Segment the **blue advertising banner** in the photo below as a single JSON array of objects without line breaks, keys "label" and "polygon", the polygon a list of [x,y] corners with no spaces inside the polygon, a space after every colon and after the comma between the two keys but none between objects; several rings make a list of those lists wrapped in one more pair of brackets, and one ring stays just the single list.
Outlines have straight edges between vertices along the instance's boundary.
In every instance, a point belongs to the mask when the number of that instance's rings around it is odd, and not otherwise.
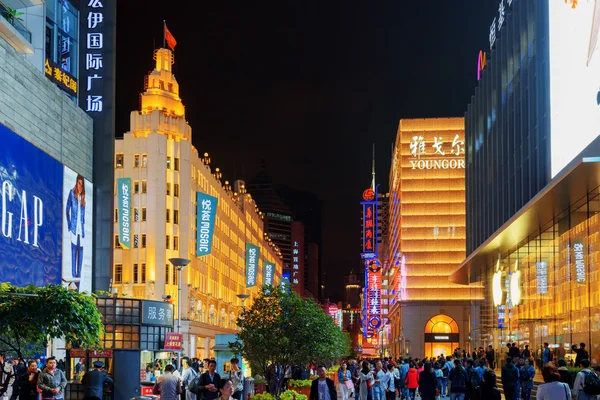
[{"label": "blue advertising banner", "polygon": [[131,178],[119,178],[117,185],[118,206],[119,228],[119,242],[124,249],[130,249],[131,245],[131,238],[130,229],[131,223],[130,214]]},{"label": "blue advertising banner", "polygon": [[246,242],[246,287],[248,288],[256,286],[257,280],[259,253],[260,249],[256,246]]},{"label": "blue advertising banner", "polygon": [[1,205],[0,254],[0,281],[20,286],[34,285],[41,286],[52,284],[61,284],[62,269],[63,165],[0,123],[0,175]]},{"label": "blue advertising banner", "polygon": [[275,264],[267,261],[265,259],[264,263],[263,284],[265,285],[272,286],[274,282]]},{"label": "blue advertising banner", "polygon": [[207,255],[211,253],[216,213],[218,202],[217,198],[201,192],[197,192],[197,241],[196,256],[198,257]]}]

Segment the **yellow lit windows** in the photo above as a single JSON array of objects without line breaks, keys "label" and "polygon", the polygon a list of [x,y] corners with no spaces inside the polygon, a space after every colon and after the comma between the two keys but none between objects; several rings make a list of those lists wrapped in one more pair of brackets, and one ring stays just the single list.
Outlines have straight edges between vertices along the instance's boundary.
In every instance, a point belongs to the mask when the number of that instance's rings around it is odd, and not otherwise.
[{"label": "yellow lit windows", "polygon": [[134,284],[138,284],[139,282],[139,264],[135,263],[133,265],[133,282]]},{"label": "yellow lit windows", "polygon": [[165,247],[167,250],[170,249],[170,236],[168,235],[166,235],[165,240]]},{"label": "yellow lit windows", "polygon": [[142,234],[141,239],[141,246],[142,248],[146,248],[146,234]]},{"label": "yellow lit windows", "polygon": [[139,192],[139,182],[138,180],[134,180],[133,185],[133,192],[134,194],[138,194]]},{"label": "yellow lit windows", "polygon": [[175,224],[179,224],[179,210],[173,210],[173,223]]},{"label": "yellow lit windows", "polygon": [[114,236],[114,246],[117,250],[118,249],[122,248],[119,240],[119,236],[118,234]]},{"label": "yellow lit windows", "polygon": [[166,167],[169,171],[171,168],[171,157],[168,156],[166,159]]},{"label": "yellow lit windows", "polygon": [[134,163],[133,161],[134,168],[139,168],[140,166],[140,155],[138,154],[134,154]]},{"label": "yellow lit windows", "polygon": [[165,283],[166,285],[170,284],[170,276],[171,278],[170,271],[170,266],[171,265],[167,264],[165,266]]},{"label": "yellow lit windows", "polygon": [[145,220],[146,222],[147,212],[146,207],[142,207],[142,215],[141,215],[143,223]]},{"label": "yellow lit windows", "polygon": [[135,222],[139,222],[139,217],[140,217],[139,213],[139,209],[137,207],[133,208],[134,223]]},{"label": "yellow lit windows", "polygon": [[168,182],[166,184],[166,195],[169,196],[171,195],[171,184],[172,183]]},{"label": "yellow lit windows", "polygon": [[174,157],[174,169],[175,171],[179,171],[179,163],[180,159],[176,157],[175,159]]},{"label": "yellow lit windows", "polygon": [[123,280],[123,265],[121,264],[115,264],[114,267],[114,279],[116,284],[121,284]]},{"label": "yellow lit windows", "polygon": [[115,156],[115,168],[120,169],[124,168],[124,154],[122,153],[117,153]]},{"label": "yellow lit windows", "polygon": [[177,236],[173,236],[173,250],[179,250],[179,237]]},{"label": "yellow lit windows", "polygon": [[174,185],[173,196],[175,197],[179,197],[179,184],[175,183]]},{"label": "yellow lit windows", "polygon": [[146,180],[142,180],[142,192],[143,194],[147,193],[147,182]]},{"label": "yellow lit windows", "polygon": [[170,223],[171,219],[170,220],[171,211],[170,209],[166,209],[166,223]]},{"label": "yellow lit windows", "polygon": [[114,222],[118,222],[118,208],[115,208],[115,212],[114,216],[115,216]]},{"label": "yellow lit windows", "polygon": [[148,158],[147,154],[142,154],[141,160],[141,164],[142,168],[146,168],[147,166]]},{"label": "yellow lit windows", "polygon": [[140,283],[146,283],[146,263],[142,263],[141,265],[140,274]]}]

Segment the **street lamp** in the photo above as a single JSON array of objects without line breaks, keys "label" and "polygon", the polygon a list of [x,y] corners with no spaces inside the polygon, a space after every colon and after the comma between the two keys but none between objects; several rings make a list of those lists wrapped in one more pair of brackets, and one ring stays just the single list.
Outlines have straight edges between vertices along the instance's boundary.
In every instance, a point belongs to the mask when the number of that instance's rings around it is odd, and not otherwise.
[{"label": "street lamp", "polygon": [[242,305],[242,309],[244,309],[244,303],[246,299],[250,297],[250,295],[248,294],[237,294],[237,296],[240,300],[241,298]]},{"label": "street lamp", "polygon": [[177,324],[177,332],[179,333],[181,329],[181,317],[180,313],[181,309],[181,273],[182,269],[188,265],[192,260],[185,258],[170,258],[169,261],[178,271],[178,290],[177,317],[178,315]]}]

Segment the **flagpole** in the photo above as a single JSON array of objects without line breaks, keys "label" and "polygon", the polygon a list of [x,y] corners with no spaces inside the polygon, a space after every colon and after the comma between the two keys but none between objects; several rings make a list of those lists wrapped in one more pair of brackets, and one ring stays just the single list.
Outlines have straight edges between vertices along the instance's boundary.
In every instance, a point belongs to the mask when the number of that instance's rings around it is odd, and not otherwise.
[{"label": "flagpole", "polygon": [[167,21],[163,20],[163,48],[166,48],[166,22]]}]

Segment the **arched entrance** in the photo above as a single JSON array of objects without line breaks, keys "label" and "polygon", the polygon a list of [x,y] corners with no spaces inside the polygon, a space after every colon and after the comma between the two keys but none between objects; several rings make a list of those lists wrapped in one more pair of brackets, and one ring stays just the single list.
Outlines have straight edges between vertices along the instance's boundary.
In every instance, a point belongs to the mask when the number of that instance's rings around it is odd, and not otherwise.
[{"label": "arched entrance", "polygon": [[426,324],[424,332],[425,341],[424,341],[425,357],[437,357],[442,353],[444,356],[451,355],[455,348],[459,347],[459,332],[458,325],[454,319],[446,315],[440,314],[431,318]]}]

